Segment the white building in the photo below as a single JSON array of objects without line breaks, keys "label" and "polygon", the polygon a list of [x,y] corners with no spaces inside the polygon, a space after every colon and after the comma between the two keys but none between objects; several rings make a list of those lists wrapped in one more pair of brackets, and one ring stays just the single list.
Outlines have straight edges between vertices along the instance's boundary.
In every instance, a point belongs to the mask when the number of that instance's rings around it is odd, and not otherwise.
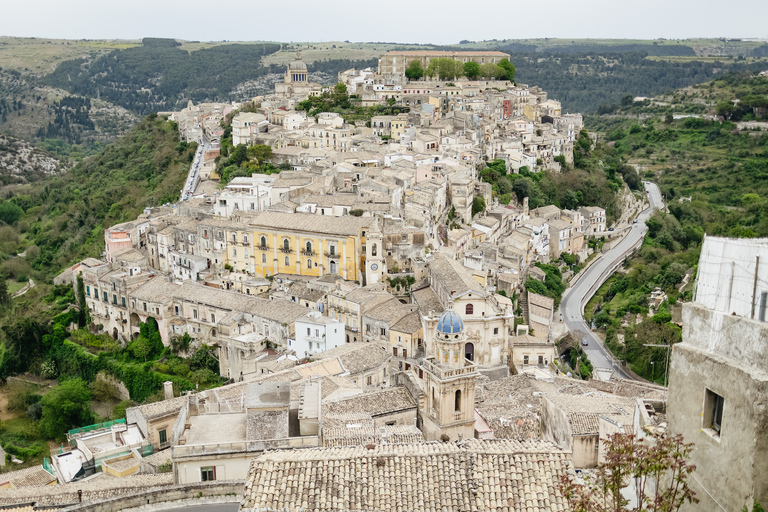
[{"label": "white building", "polygon": [[229,217],[234,213],[240,211],[256,212],[265,211],[272,203],[272,187],[273,179],[268,175],[254,174],[250,177],[236,177],[221,191],[215,196],[214,213],[218,216]]},{"label": "white building", "polygon": [[242,144],[251,145],[251,135],[260,131],[266,131],[268,124],[266,116],[257,113],[245,112],[239,114],[232,119],[232,137],[234,146]]},{"label": "white building", "polygon": [[207,272],[208,268],[208,259],[203,256],[181,253],[172,251],[169,253],[171,265],[171,270],[175,278],[182,280],[199,280],[200,273]]},{"label": "white building", "polygon": [[585,219],[586,234],[594,234],[600,232],[604,232],[606,229],[606,213],[604,209],[597,207],[586,206],[579,209],[579,211]]},{"label": "white building", "polygon": [[345,329],[343,323],[332,318],[323,316],[319,311],[310,311],[306,317],[295,320],[295,340],[289,343],[289,347],[295,351],[298,358],[302,358],[320,353],[335,348],[344,344],[344,337]]}]

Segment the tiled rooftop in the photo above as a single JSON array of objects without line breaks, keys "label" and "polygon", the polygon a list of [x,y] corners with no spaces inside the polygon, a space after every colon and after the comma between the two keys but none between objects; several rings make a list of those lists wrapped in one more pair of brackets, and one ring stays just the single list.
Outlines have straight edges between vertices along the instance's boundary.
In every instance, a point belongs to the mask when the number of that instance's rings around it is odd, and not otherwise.
[{"label": "tiled rooftop", "polygon": [[566,501],[559,489],[560,478],[572,474],[570,455],[545,442],[494,440],[485,441],[472,439],[464,442],[377,445],[369,449],[363,446],[268,452],[252,461],[240,511],[274,510],[297,511],[345,510],[398,511],[474,511],[485,510],[543,512],[568,510]]},{"label": "tiled rooftop", "polygon": [[[44,469],[42,465],[36,466],[0,474],[0,485],[10,482],[13,487],[17,488],[47,485],[56,481],[56,477],[53,476]],[[3,493],[0,490],[0,495]]]},{"label": "tiled rooftop", "polygon": [[356,395],[351,397],[332,401],[327,401],[323,403],[322,410],[323,416],[330,414],[363,413],[367,413],[374,417],[394,413],[400,411],[417,408],[417,403],[407,389],[403,387],[394,387],[389,389]]}]

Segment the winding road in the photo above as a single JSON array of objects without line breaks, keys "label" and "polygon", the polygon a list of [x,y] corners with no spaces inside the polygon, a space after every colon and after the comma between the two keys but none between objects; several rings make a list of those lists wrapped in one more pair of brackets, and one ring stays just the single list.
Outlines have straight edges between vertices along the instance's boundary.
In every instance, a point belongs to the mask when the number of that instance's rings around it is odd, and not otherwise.
[{"label": "winding road", "polygon": [[613,248],[601,256],[579,278],[575,285],[567,291],[561,302],[560,311],[566,328],[570,331],[581,331],[585,334],[588,345],[582,346],[594,368],[600,368],[613,369],[618,377],[625,378],[631,378],[619,366],[603,342],[589,327],[583,315],[584,307],[597,290],[605,281],[622,263],[626,255],[640,244],[647,231],[645,221],[652,215],[654,208],[663,208],[663,201],[659,188],[654,182],[644,182],[649,200],[651,206],[638,215],[636,224],[632,224],[629,233]]}]

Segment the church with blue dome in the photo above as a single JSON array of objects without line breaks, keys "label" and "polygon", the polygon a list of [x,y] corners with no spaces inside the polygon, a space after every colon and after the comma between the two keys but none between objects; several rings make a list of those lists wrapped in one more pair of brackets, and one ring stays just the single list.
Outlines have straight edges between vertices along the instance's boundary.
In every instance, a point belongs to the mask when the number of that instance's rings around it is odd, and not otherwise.
[{"label": "church with blue dome", "polygon": [[463,322],[460,316],[451,309],[451,310],[445,312],[440,318],[438,322],[437,329],[438,332],[444,334],[457,334],[463,332]]}]

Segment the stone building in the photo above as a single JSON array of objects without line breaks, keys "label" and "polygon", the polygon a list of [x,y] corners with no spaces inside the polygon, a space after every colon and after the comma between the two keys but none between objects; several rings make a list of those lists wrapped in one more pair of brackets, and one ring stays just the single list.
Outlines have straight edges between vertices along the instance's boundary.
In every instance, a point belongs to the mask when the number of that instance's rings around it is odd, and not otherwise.
[{"label": "stone building", "polygon": [[741,510],[744,506],[751,510],[753,500],[764,505],[768,500],[768,412],[764,399],[768,394],[768,284],[768,239],[735,239],[706,237],[702,246],[693,301],[683,305],[683,325],[682,342],[673,346],[669,374],[669,397],[667,407],[670,433],[683,435],[685,441],[696,444],[688,462],[697,466],[690,483],[701,503],[695,505],[684,505],[681,510]]},{"label": "stone building", "polygon": [[498,64],[504,58],[510,59],[510,55],[506,53],[497,51],[464,51],[460,52],[452,51],[420,50],[418,51],[389,51],[380,58],[378,69],[379,74],[385,76],[391,76],[398,75],[403,76],[411,61],[416,60],[420,61],[424,69],[428,68],[430,60],[437,59],[446,58],[459,61],[463,63],[472,61],[481,65],[488,63]]},{"label": "stone building", "polygon": [[308,81],[308,72],[307,67],[301,58],[301,53],[297,51],[296,58],[288,64],[283,83],[275,83],[275,94],[280,98],[295,98],[303,100],[310,96],[319,96],[322,91],[322,85]]},{"label": "stone building", "polygon": [[422,430],[427,441],[440,440],[446,436],[451,440],[470,439],[474,437],[474,424],[475,384],[478,373],[477,368],[467,357],[467,341],[462,320],[450,307],[440,318],[428,357],[421,361],[420,371],[423,371],[425,404],[420,416]]}]

